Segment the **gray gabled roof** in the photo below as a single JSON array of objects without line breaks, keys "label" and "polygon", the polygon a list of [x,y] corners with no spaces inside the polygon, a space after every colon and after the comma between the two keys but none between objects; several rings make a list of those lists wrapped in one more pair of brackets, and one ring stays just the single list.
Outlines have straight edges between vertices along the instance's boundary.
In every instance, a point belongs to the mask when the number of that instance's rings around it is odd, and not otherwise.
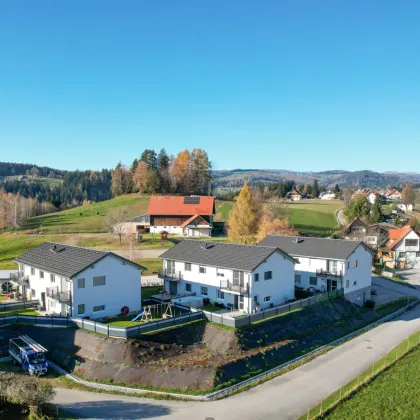
[{"label": "gray gabled roof", "polygon": [[280,252],[287,258],[295,262],[297,262],[286,253],[274,247],[267,247],[214,242],[208,242],[196,240],[183,240],[162,254],[159,258],[191,263],[250,272],[257,267],[275,252]]},{"label": "gray gabled roof", "polygon": [[73,277],[85,269],[107,256],[112,255],[133,265],[144,271],[146,268],[127,260],[111,252],[102,251],[69,245],[50,242],[46,242],[33,248],[15,259],[16,263],[17,262],[69,278]]},{"label": "gray gabled roof", "polygon": [[337,260],[346,260],[355,250],[360,244],[371,252],[369,248],[362,242],[358,241],[335,239],[329,239],[309,237],[282,236],[278,235],[269,235],[258,244],[260,246],[275,246],[280,248],[289,254],[294,257],[308,257]]}]

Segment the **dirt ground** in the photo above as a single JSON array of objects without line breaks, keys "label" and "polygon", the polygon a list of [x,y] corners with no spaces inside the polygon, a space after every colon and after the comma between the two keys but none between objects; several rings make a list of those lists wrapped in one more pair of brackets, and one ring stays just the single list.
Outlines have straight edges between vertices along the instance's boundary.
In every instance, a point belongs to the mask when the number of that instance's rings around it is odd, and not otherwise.
[{"label": "dirt ground", "polygon": [[[113,339],[81,330],[72,329],[53,330],[34,327],[21,327],[21,331],[32,337],[49,349],[50,353],[49,357],[63,367],[88,380],[160,389],[191,391],[208,391],[219,385],[235,382],[249,375],[282,363],[308,350],[333,340],[377,318],[378,314],[374,311],[356,307],[343,299],[314,305],[303,310],[237,331],[224,329],[204,321],[199,321],[169,330],[128,340]],[[15,330],[0,330],[0,353],[7,351],[7,342],[11,335],[19,333]]]}]

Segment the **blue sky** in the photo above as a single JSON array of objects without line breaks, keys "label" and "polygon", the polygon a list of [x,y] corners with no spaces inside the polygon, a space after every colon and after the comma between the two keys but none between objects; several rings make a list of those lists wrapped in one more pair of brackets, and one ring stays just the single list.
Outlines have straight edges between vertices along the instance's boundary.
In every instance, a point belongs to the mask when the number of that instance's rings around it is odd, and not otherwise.
[{"label": "blue sky", "polygon": [[249,168],[292,169],[296,170],[359,169],[407,171],[420,171],[420,1],[344,1],[328,0],[220,1],[145,0],[127,1],[34,1],[4,0],[0,5],[0,160],[26,162],[66,169],[111,168],[120,160],[128,164],[146,148],[165,148],[171,153],[194,147],[205,147],[216,169]]}]

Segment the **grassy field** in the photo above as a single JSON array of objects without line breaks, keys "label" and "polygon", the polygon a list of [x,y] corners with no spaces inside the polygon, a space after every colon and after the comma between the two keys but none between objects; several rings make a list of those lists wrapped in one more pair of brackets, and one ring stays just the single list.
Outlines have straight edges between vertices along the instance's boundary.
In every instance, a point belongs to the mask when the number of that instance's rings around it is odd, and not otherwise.
[{"label": "grassy field", "polygon": [[276,206],[281,209],[281,213],[288,217],[289,217],[289,223],[301,232],[309,235],[322,237],[330,235],[334,231],[338,229],[339,225],[336,216],[336,212],[343,207],[343,203],[338,200],[300,200],[302,201],[277,204]]},{"label": "grassy field", "polygon": [[133,194],[119,197],[109,200],[78,207],[60,212],[50,214],[31,218],[21,227],[24,229],[41,229],[45,233],[53,233],[57,234],[64,233],[95,232],[107,232],[104,222],[105,217],[110,210],[122,207],[126,209],[126,213],[127,219],[146,213],[149,197],[144,197]]},{"label": "grassy field", "polygon": [[[30,183],[33,182],[38,184],[42,184],[50,186],[52,188],[61,184],[64,180],[60,179],[45,177],[37,177],[33,178],[30,176],[28,180],[24,180],[20,182]],[[18,175],[14,176],[7,176],[3,179],[10,181],[14,181],[19,180],[19,179],[21,175]]]},{"label": "grassy field", "polygon": [[215,203],[216,209],[216,214],[214,218],[215,221],[227,221],[229,216],[229,214],[234,205],[234,203],[230,201],[222,201],[216,200],[216,205]]},{"label": "grassy field", "polygon": [[141,265],[146,268],[147,268],[147,270],[142,272],[142,275],[151,275],[155,272],[162,270],[162,260],[159,258],[151,258],[149,259],[142,259],[134,260],[134,262]]},{"label": "grassy field", "polygon": [[388,369],[380,374],[373,380],[339,404],[331,411],[321,418],[332,420],[339,419],[370,419],[374,420],[413,419],[419,418],[420,408],[420,392],[419,383],[420,361],[420,346],[417,347],[401,359]]}]

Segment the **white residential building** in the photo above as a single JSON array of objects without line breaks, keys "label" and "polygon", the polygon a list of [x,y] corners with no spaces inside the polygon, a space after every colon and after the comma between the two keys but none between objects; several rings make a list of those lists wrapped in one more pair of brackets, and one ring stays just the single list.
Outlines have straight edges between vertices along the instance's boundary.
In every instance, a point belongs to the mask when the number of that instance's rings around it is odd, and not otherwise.
[{"label": "white residential building", "polygon": [[264,247],[200,241],[196,240],[184,240],[164,253],[160,257],[163,261],[163,270],[159,276],[164,279],[166,292],[174,296],[182,296],[191,294],[224,304],[228,308],[248,313],[282,304],[289,300],[294,299],[294,270],[295,260],[282,250],[274,247]]},{"label": "white residential building", "polygon": [[295,279],[296,285],[305,288],[311,288],[323,292],[328,292],[343,288],[345,297],[353,303],[362,304],[371,297],[371,284],[372,252],[364,242],[334,239],[327,239],[308,237],[298,237],[269,235],[258,245],[278,247],[299,261],[295,268]]},{"label": "white residential building", "polygon": [[65,315],[82,318],[87,317],[94,319],[121,314],[122,307],[127,306],[130,312],[141,310],[141,272],[144,268],[113,253],[49,242],[45,242],[14,259],[19,265],[19,273],[17,279],[21,293],[28,299],[38,299],[41,305],[47,313]]},{"label": "white residential building", "polygon": [[319,198],[325,200],[331,200],[336,198],[336,194],[335,193],[331,191],[327,191],[320,194]]}]

